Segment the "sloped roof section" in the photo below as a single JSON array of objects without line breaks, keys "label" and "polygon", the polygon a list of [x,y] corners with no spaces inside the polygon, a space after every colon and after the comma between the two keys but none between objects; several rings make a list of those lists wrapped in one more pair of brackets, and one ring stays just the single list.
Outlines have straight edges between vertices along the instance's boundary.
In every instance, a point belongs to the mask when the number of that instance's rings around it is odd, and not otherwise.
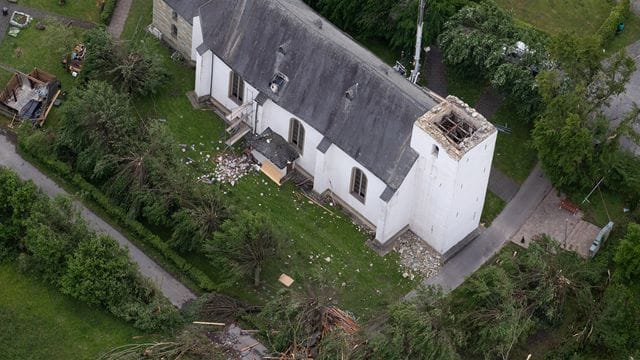
[{"label": "sloped roof section", "polygon": [[[413,122],[436,104],[422,89],[410,83],[391,68],[323,18],[299,0],[212,0],[199,9],[205,45],[246,80],[276,103],[309,124],[393,189],[398,189],[419,155],[409,145]],[[275,94],[270,88],[270,84],[276,73],[284,74],[288,79],[286,86]]]},{"label": "sloped roof section", "polygon": [[193,19],[198,13],[199,8],[210,0],[164,0],[170,7],[191,24],[193,24]]}]

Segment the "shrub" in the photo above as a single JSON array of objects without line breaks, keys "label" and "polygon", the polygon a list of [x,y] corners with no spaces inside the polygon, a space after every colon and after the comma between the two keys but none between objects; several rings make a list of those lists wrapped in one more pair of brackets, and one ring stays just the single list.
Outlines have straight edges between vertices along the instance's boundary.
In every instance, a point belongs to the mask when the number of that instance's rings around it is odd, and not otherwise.
[{"label": "shrub", "polygon": [[112,16],[117,4],[117,0],[106,0],[102,6],[102,10],[100,16],[100,20],[102,24],[107,25],[110,23]]},{"label": "shrub", "polygon": [[609,15],[602,24],[597,32],[597,35],[603,48],[606,44],[612,40],[615,35],[617,31],[617,27],[620,22],[624,22],[628,17],[630,13],[630,0],[620,0],[617,5],[613,7]]},{"label": "shrub", "polygon": [[87,303],[105,306],[112,306],[118,304],[125,299],[130,292],[138,287],[136,270],[129,260],[127,252],[123,249],[112,239],[105,236],[93,236],[87,239],[83,239],[69,260],[67,269],[61,280],[62,292]]},{"label": "shrub", "polygon": [[[167,244],[137,221],[129,217],[124,210],[114,205],[102,192],[82,178],[79,174],[74,174],[70,166],[63,162],[52,158],[43,153],[32,153],[30,148],[23,143],[21,135],[18,145],[20,150],[36,160],[50,171],[75,186],[83,197],[99,206],[107,215],[122,227],[127,230],[137,239],[143,243],[151,246],[161,257],[163,265],[171,270],[182,273],[200,289],[206,291],[212,291],[220,289],[207,275],[198,269],[193,267]],[[0,201],[2,194],[2,187],[0,187]],[[0,235],[3,228],[0,223]],[[0,177],[0,186],[3,181]]]},{"label": "shrub", "polygon": [[125,302],[116,306],[111,307],[110,310],[113,314],[129,322],[133,323],[133,326],[139,329],[147,331],[169,331],[176,328],[181,322],[181,318],[176,308],[160,297],[155,295],[149,303],[145,303],[133,301]]}]

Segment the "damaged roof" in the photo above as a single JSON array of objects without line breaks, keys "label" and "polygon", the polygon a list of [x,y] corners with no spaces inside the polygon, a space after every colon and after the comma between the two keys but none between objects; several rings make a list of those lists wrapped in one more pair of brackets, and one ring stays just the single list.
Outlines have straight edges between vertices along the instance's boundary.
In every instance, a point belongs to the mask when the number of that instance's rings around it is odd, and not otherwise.
[{"label": "damaged roof", "polygon": [[[200,15],[204,44],[249,83],[280,106],[306,122],[326,137],[324,142],[334,144],[382,180],[395,191],[400,185],[419,155],[409,146],[413,123],[437,103],[422,89],[412,84],[375,56],[299,0],[240,1],[236,0],[212,0],[200,8]],[[278,72],[289,78],[285,86],[275,94],[270,88],[270,84]]]},{"label": "damaged roof", "polygon": [[191,24],[193,24],[193,19],[198,13],[199,8],[210,0],[164,0],[172,9]]},{"label": "damaged roof", "polygon": [[299,154],[291,144],[281,136],[274,132],[273,132],[271,128],[267,128],[260,134],[249,134],[246,139],[247,143],[254,149],[262,154],[275,165],[280,169],[283,169],[294,161],[299,158]]}]

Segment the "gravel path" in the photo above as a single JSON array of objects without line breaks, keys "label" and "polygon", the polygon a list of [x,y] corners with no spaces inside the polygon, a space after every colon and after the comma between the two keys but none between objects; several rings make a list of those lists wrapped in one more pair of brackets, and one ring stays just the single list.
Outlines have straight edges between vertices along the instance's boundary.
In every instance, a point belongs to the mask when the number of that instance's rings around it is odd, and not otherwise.
[{"label": "gravel path", "polygon": [[[132,260],[137,264],[142,275],[152,280],[162,292],[175,306],[179,307],[196,297],[192,292],[130,242],[119,232],[79,202],[75,202],[74,205],[78,208],[90,227],[97,231],[108,235],[116,240],[123,247],[127,249]],[[15,151],[15,147],[4,135],[0,135],[0,164],[16,172],[22,179],[33,181],[43,192],[52,197],[59,195],[70,195],[24,159]]]},{"label": "gravel path", "polygon": [[108,27],[107,26],[107,31],[116,39],[120,38],[125,26],[132,3],[132,0],[118,0],[117,4]]}]

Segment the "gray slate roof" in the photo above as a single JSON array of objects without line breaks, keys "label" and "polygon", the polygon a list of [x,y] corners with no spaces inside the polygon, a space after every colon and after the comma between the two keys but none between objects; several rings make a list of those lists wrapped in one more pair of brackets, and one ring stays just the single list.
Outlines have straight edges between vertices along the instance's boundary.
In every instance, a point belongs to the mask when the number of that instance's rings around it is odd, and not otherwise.
[{"label": "gray slate roof", "polygon": [[267,128],[260,134],[248,134],[246,138],[247,143],[267,158],[280,169],[284,169],[289,164],[299,158],[299,155],[295,148],[290,144],[281,136],[274,132],[273,132],[271,128]]},{"label": "gray slate roof", "polygon": [[[413,123],[436,103],[420,88],[410,83],[367,50],[316,13],[300,0],[212,0],[199,9],[205,45],[246,80],[276,103],[306,122],[326,137],[327,141],[336,145],[396,191],[419,155],[409,145]],[[276,71],[286,75],[289,80],[277,95],[268,88]],[[348,90],[352,99],[346,97]]]},{"label": "gray slate roof", "polygon": [[210,0],[164,0],[170,7],[191,24],[193,24],[193,18],[198,15],[198,10],[201,6]]}]

